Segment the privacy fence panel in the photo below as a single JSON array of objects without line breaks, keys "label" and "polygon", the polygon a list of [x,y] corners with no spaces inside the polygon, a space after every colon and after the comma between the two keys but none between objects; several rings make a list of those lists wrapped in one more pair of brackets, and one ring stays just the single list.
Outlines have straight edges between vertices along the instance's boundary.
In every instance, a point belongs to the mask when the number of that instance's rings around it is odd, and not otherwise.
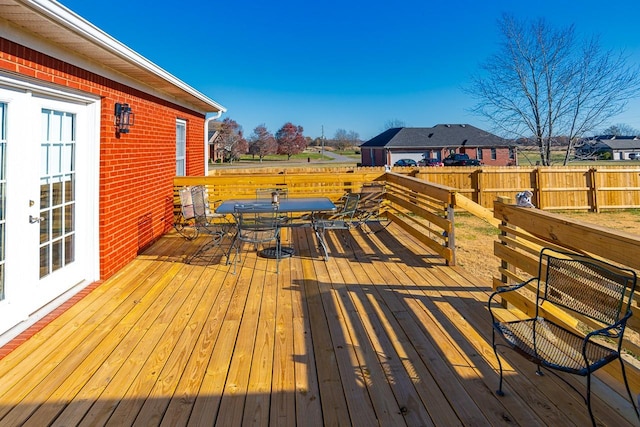
[{"label": "privacy fence panel", "polygon": [[419,168],[413,175],[417,178],[457,189],[460,193],[486,208],[493,209],[493,203],[500,195],[515,199],[516,193],[527,190],[533,192],[533,202],[538,208],[546,210],[590,210],[594,211],[618,209],[640,208],[640,166],[594,166],[585,165],[562,167],[465,167]]}]

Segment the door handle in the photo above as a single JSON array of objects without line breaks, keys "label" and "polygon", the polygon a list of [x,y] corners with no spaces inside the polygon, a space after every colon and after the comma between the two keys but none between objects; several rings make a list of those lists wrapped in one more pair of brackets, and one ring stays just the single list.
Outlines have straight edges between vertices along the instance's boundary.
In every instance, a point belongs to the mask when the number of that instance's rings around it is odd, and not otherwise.
[{"label": "door handle", "polygon": [[38,223],[45,220],[45,218],[43,217],[35,217],[31,215],[29,217],[29,223],[31,224]]}]

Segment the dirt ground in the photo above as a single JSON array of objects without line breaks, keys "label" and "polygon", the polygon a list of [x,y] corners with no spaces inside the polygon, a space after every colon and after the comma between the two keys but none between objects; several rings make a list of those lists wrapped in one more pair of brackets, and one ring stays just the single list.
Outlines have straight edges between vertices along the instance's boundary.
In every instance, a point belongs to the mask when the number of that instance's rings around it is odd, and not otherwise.
[{"label": "dirt ground", "polygon": [[[498,275],[499,260],[493,255],[493,242],[497,241],[498,231],[486,222],[469,214],[461,213],[456,213],[455,218],[457,258],[457,264],[478,277],[490,284],[491,278]],[[627,210],[601,213],[585,212],[563,212],[562,215],[614,229],[623,230],[640,236],[640,210]]]}]

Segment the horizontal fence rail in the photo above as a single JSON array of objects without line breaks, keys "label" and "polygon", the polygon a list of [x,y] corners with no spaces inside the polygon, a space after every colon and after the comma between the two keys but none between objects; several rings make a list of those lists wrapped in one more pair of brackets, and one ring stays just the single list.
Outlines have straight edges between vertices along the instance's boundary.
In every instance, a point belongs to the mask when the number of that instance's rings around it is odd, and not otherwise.
[{"label": "horizontal fence rail", "polygon": [[485,167],[478,168],[470,167],[420,168],[408,172],[413,176],[430,182],[455,188],[463,195],[484,207],[492,209],[494,200],[501,196],[514,198],[516,193],[527,190],[533,191],[533,205],[544,210],[585,210],[596,211],[617,209],[640,208],[640,167],[626,167],[604,166],[592,167],[584,166],[562,167]]}]

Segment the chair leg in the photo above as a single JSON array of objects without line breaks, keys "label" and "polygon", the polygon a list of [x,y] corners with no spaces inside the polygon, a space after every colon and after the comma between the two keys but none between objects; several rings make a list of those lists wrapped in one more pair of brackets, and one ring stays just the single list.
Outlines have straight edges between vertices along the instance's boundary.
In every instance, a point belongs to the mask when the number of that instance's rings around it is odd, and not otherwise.
[{"label": "chair leg", "polygon": [[590,371],[587,375],[587,388],[586,401],[588,409],[589,414],[592,422],[592,427],[596,427],[596,424],[591,405],[591,373]]},{"label": "chair leg", "polygon": [[503,370],[501,361],[497,351],[497,346],[495,342],[495,330],[492,330],[492,346],[498,362],[500,375],[499,378],[499,386],[497,390],[496,389],[496,394],[499,396],[504,396],[504,393],[502,389],[503,379]]},{"label": "chair leg", "polygon": [[276,240],[276,274],[279,274],[279,265],[282,247],[281,244],[281,239],[279,233]]},{"label": "chair leg", "polygon": [[628,382],[626,375],[626,371],[625,369],[623,360],[621,356],[619,358],[621,366],[621,370],[624,381],[625,387],[627,391],[630,400],[633,406],[634,410],[635,413],[639,420],[640,420],[640,415],[638,411],[638,408],[632,395]]},{"label": "chair leg", "polygon": [[231,243],[228,250],[227,249],[226,258],[226,265],[229,265],[231,261],[230,260],[231,253],[234,249],[237,242],[237,234],[235,234],[232,239]]},{"label": "chair leg", "polygon": [[234,276],[236,274],[237,262],[240,261],[241,263],[241,247],[242,243],[240,240],[236,240],[235,245],[235,250],[234,263],[233,261],[234,268],[233,272]]}]

